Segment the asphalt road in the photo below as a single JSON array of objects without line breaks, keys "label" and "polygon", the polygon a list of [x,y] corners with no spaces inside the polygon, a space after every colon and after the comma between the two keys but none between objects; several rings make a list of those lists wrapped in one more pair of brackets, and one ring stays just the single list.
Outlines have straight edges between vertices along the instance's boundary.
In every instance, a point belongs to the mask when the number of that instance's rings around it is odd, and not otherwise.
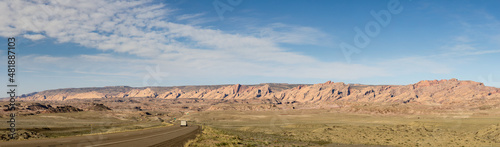
[{"label": "asphalt road", "polygon": [[0,143],[0,147],[151,147],[149,146],[157,147],[182,146],[184,142],[195,137],[195,135],[202,129],[198,126],[190,126],[186,127],[174,126],[166,127],[127,132],[116,133],[96,135],[66,137],[63,138],[30,140],[20,141],[12,141]]}]

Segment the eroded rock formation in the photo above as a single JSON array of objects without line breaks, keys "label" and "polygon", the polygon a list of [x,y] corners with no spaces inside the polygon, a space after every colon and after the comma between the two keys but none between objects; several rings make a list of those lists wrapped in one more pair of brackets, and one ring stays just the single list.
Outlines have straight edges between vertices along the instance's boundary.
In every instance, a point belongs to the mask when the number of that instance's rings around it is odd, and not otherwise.
[{"label": "eroded rock formation", "polygon": [[308,103],[326,103],[339,101],[356,102],[390,102],[403,103],[438,104],[471,103],[479,101],[485,101],[500,98],[500,88],[488,87],[481,83],[472,81],[460,81],[456,79],[449,80],[427,80],[408,85],[371,85],[347,84],[340,82],[331,82],[309,85],[273,84],[247,85],[231,85],[211,87],[204,86],[178,87],[135,88],[127,87],[117,87],[113,89],[109,87],[102,87],[114,92],[112,93],[98,88],[50,90],[26,95],[21,98],[32,100],[58,100],[94,98],[103,98],[116,97],[120,98],[129,97],[143,97],[167,99],[188,98],[219,99],[271,99],[279,103],[289,103],[293,102]]}]

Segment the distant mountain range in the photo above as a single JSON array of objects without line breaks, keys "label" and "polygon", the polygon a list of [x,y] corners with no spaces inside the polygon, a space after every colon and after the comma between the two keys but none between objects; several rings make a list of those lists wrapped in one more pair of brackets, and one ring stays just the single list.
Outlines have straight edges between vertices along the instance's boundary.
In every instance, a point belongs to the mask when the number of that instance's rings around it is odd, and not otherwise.
[{"label": "distant mountain range", "polygon": [[313,103],[350,102],[385,102],[408,103],[427,104],[431,105],[438,104],[461,104],[498,102],[500,97],[500,88],[488,87],[481,83],[472,81],[460,81],[456,79],[451,79],[447,80],[425,80],[414,84],[406,85],[375,85],[347,84],[340,82],[329,82],[311,85],[303,84],[291,84],[273,83],[254,85],[224,85],[202,86],[185,86],[163,87],[134,87],[122,86],[108,87],[86,88],[74,88],[50,90],[20,96],[22,100],[39,100],[43,101],[52,100],[61,101],[71,99],[106,98],[144,97],[153,98],[173,99],[180,98],[224,99],[270,99],[278,103]]}]

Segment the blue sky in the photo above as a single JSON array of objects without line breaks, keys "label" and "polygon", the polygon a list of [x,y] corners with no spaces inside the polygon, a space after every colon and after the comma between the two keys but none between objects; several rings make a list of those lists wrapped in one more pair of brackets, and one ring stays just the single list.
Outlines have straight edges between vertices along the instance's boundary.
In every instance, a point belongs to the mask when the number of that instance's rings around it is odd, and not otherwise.
[{"label": "blue sky", "polygon": [[[249,0],[218,0],[196,1],[192,0],[150,1],[56,1],[0,1],[0,38],[7,44],[7,37],[16,37],[18,61],[17,78],[20,94],[50,89],[77,87],[95,87],[125,85],[138,87],[147,86],[203,85],[212,84],[305,83],[321,83],[330,80],[337,82],[371,84],[397,84],[404,85],[426,80],[457,78],[482,82],[489,86],[500,87],[500,69],[496,67],[500,60],[500,27],[498,1],[431,1],[409,0],[391,1],[387,0],[375,1],[332,1],[328,0],[306,1],[275,0],[271,1]],[[342,51],[341,44],[347,44],[358,48],[358,52],[350,54]],[[383,15],[381,22],[371,14],[390,14],[390,21]],[[362,40],[355,28],[359,29],[370,41]],[[2,52],[1,57],[6,60],[6,53]],[[7,82],[7,74],[0,79]]]}]

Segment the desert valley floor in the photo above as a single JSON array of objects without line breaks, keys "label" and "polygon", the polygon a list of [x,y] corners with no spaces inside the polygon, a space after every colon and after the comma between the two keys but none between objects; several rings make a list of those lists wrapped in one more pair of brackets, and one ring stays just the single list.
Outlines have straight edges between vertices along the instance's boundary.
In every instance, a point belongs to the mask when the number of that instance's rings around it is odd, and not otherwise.
[{"label": "desert valley floor", "polygon": [[[311,85],[293,84],[226,85],[204,86],[150,87],[137,88],[124,86],[95,88],[75,88],[51,90],[28,94],[19,97],[17,124],[19,136],[16,140],[52,138],[127,131],[173,125],[178,125],[180,120],[187,120],[191,124],[203,126],[203,132],[195,139],[188,142],[185,146],[500,146],[500,89],[486,86],[477,82],[451,79],[424,81],[408,85],[373,85],[347,84],[339,82],[329,82]],[[1,104],[3,110],[0,120],[6,122],[11,111],[6,111],[8,102],[4,100]],[[9,141],[6,128],[1,135],[2,141]]]}]

